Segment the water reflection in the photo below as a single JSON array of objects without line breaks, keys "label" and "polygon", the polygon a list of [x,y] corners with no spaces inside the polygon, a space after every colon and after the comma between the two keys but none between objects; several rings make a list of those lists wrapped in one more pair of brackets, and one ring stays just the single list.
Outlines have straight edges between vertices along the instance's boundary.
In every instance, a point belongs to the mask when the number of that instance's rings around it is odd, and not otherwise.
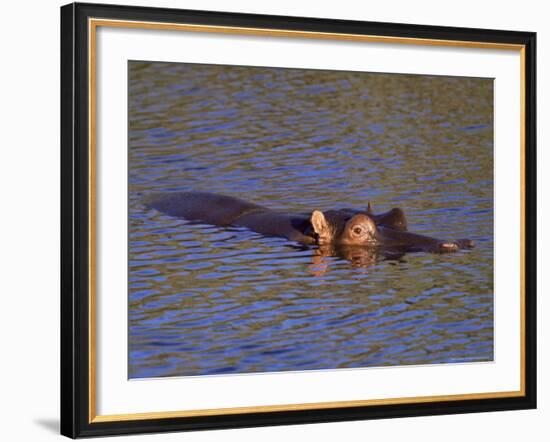
[{"label": "water reflection", "polygon": [[381,260],[386,259],[394,260],[398,261],[406,252],[394,252],[388,251],[374,247],[362,247],[340,246],[323,245],[315,249],[312,259],[312,274],[318,276],[324,275],[330,269],[330,262],[329,257],[336,257],[348,261],[353,267],[366,269],[374,265]]},{"label": "water reflection", "polygon": [[[460,78],[138,62],[129,63],[129,377],[168,376],[485,361],[493,359],[493,243],[492,80]],[[472,238],[478,244],[474,250],[441,255],[422,253],[392,256],[364,250],[302,248],[282,238],[267,238],[243,228],[192,224],[145,207],[142,200],[151,193],[199,190],[230,194],[275,209],[299,213],[343,207],[363,208],[370,199],[380,208],[401,207],[406,212],[411,231],[442,238]]]}]

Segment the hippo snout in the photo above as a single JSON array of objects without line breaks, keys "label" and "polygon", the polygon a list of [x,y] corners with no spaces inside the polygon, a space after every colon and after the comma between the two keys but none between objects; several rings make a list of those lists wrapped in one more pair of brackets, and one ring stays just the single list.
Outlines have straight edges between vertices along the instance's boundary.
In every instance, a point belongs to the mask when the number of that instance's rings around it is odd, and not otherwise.
[{"label": "hippo snout", "polygon": [[456,251],[460,249],[473,248],[475,245],[474,241],[467,239],[461,239],[451,242],[443,242],[439,244],[439,252],[443,253],[452,252]]}]

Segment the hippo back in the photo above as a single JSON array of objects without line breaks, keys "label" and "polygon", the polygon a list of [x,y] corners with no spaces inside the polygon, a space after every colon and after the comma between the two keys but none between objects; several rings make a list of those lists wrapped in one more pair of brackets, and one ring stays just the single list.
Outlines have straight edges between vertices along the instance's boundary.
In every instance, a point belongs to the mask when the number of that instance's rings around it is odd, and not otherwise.
[{"label": "hippo back", "polygon": [[250,203],[237,198],[223,195],[205,192],[175,192],[171,193],[155,194],[148,197],[145,202],[145,206],[158,210],[171,216],[183,218],[190,221],[199,221],[214,225],[225,226],[231,225],[233,221],[245,214],[251,212],[266,210],[261,206]]}]

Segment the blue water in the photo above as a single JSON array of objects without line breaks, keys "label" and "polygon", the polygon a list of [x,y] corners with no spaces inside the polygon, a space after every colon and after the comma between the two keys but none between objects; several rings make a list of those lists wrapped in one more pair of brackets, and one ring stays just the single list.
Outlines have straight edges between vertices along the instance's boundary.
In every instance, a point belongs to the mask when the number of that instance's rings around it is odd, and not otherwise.
[{"label": "blue water", "polygon": [[[129,372],[131,378],[220,374],[482,361],[493,360],[493,80],[463,78],[139,62],[129,63]],[[475,249],[444,255],[417,253],[390,260],[369,260],[324,254],[314,248],[305,248],[282,238],[268,238],[242,228],[192,224],[145,207],[143,201],[150,193],[192,190],[221,192],[281,210],[301,212],[348,207],[364,208],[370,199],[378,212],[399,206],[406,212],[411,231],[447,239],[470,238],[478,243]]]}]

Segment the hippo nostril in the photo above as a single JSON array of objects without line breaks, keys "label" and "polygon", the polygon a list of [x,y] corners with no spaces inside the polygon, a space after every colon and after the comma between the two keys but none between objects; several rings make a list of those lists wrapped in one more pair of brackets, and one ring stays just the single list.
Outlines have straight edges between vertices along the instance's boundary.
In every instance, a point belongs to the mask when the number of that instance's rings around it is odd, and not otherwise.
[{"label": "hippo nostril", "polygon": [[454,242],[461,248],[473,248],[475,247],[475,243],[473,240],[467,239],[460,239]]}]

